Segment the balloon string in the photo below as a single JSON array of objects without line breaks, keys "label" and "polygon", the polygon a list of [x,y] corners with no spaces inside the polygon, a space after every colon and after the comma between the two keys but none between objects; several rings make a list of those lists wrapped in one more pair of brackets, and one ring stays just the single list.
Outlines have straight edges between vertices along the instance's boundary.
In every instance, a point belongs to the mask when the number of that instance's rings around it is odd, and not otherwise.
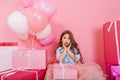
[{"label": "balloon string", "polygon": [[34,48],[34,39],[32,39],[32,51]]}]

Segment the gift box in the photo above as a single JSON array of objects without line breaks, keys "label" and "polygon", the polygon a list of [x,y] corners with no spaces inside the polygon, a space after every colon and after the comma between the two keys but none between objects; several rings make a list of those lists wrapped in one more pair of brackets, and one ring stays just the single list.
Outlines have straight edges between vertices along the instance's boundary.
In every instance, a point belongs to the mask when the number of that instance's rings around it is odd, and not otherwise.
[{"label": "gift box", "polygon": [[46,69],[46,54],[45,50],[15,50],[17,51],[13,51],[13,56],[12,54],[13,58],[12,57],[13,64],[13,68],[15,69],[19,69],[17,70],[21,69],[19,70],[24,69]]},{"label": "gift box", "polygon": [[120,77],[118,77],[114,80],[120,80]]},{"label": "gift box", "polygon": [[0,42],[0,71],[6,70],[7,69],[12,68],[12,53],[15,49],[16,51],[18,47],[18,43],[16,42]]},{"label": "gift box", "polygon": [[62,80],[66,80],[65,79],[69,80],[73,79],[71,80],[77,80],[77,71],[74,67],[74,65],[66,64],[54,64],[53,71],[53,80],[57,80],[55,79],[60,80],[58,79]]},{"label": "gift box", "polygon": [[105,62],[111,64],[120,64],[120,21],[110,21],[112,22],[108,22],[103,25],[103,29],[104,43],[104,50],[105,58]]},{"label": "gift box", "polygon": [[[103,30],[104,44],[104,49],[105,61],[107,67],[109,64],[110,64],[114,65],[112,64],[116,65],[120,64],[120,21],[118,20],[116,21],[106,22],[103,26]],[[107,78],[111,77],[111,75],[109,71],[110,71],[110,70],[108,66],[106,70],[107,70],[107,73],[109,77]]]},{"label": "gift box", "polygon": [[114,66],[111,66],[111,74],[113,78],[120,79],[120,66],[116,66],[118,65]]},{"label": "gift box", "polygon": [[46,70],[44,69],[35,69],[29,70],[31,69],[27,70],[21,70],[23,71],[19,70],[10,69],[2,72],[0,72],[0,80],[44,80],[44,78]]}]

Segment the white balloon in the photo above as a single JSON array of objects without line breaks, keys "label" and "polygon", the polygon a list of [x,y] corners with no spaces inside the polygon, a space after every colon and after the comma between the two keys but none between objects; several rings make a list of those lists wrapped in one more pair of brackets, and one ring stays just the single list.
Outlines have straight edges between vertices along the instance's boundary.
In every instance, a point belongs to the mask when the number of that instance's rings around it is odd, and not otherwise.
[{"label": "white balloon", "polygon": [[29,35],[28,32],[23,34],[22,33],[16,34],[17,37],[22,40],[27,40]]},{"label": "white balloon", "polygon": [[36,33],[36,37],[39,39],[43,39],[50,35],[51,33],[51,25],[50,24],[46,24],[48,25],[42,30],[44,31],[38,32]]},{"label": "white balloon", "polygon": [[18,11],[14,11],[13,13],[8,16],[8,20],[7,20],[9,28],[14,32],[17,33],[24,33],[28,32],[28,26],[26,16],[21,13]]}]

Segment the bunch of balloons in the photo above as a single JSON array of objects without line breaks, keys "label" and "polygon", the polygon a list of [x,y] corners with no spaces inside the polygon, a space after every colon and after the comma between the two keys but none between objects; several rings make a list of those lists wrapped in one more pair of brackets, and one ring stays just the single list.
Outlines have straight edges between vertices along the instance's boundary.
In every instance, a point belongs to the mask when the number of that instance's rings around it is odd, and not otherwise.
[{"label": "bunch of balloons", "polygon": [[55,6],[51,4],[49,4],[46,0],[42,0],[38,1],[38,3],[34,5],[33,0],[22,0],[24,8],[19,10],[14,11],[14,12],[9,15],[7,20],[8,26],[17,36],[19,39],[23,40],[27,40],[29,35],[31,35],[36,36],[40,43],[40,44],[46,46],[44,45],[49,45],[52,41],[53,43],[54,37],[51,33],[52,31],[52,27],[49,22],[50,18],[54,15],[55,15],[57,10]]}]

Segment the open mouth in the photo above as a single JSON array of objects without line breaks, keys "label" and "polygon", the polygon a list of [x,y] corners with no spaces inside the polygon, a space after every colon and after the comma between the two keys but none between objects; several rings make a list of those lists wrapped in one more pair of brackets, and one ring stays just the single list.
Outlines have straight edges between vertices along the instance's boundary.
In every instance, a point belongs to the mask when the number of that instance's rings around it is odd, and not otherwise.
[{"label": "open mouth", "polygon": [[65,46],[69,47],[67,46],[69,46],[68,42],[65,42]]}]

